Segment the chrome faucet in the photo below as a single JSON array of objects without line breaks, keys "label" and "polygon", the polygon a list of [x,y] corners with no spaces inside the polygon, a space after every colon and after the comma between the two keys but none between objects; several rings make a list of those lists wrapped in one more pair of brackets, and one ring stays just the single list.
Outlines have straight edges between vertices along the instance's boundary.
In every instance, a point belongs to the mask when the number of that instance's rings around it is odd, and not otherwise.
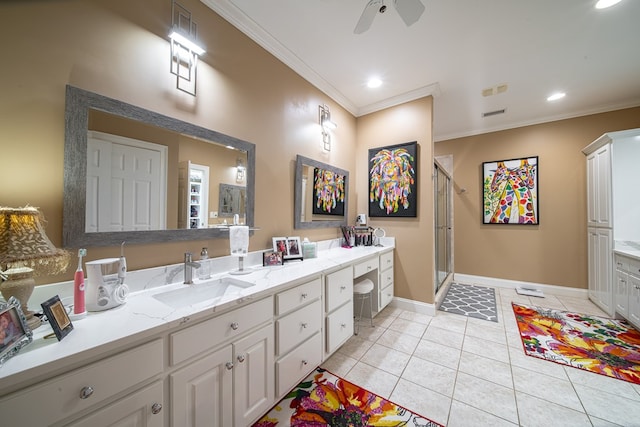
[{"label": "chrome faucet", "polygon": [[200,268],[201,264],[193,261],[192,257],[192,253],[186,251],[184,259],[184,284],[193,284],[193,268]]}]

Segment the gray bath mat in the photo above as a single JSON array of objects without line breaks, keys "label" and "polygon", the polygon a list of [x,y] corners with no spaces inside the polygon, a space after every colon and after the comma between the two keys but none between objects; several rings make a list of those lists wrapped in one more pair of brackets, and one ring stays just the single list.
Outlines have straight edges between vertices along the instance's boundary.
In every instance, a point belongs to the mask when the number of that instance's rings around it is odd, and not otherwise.
[{"label": "gray bath mat", "polygon": [[451,283],[442,303],[439,308],[440,311],[457,314],[489,321],[498,322],[495,294],[495,289],[479,286]]}]

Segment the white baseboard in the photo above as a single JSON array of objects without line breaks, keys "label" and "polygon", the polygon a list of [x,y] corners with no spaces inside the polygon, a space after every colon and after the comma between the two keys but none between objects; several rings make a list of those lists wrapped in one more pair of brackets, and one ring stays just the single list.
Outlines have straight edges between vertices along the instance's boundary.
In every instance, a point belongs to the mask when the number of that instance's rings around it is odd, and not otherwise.
[{"label": "white baseboard", "polygon": [[394,297],[390,304],[393,307],[422,314],[425,314],[431,316],[435,316],[436,312],[436,308],[434,304],[426,303],[422,302],[399,297]]},{"label": "white baseboard", "polygon": [[584,289],[537,283],[511,280],[471,275],[456,273],[454,275],[454,281],[458,283],[477,284],[477,285],[513,289],[523,286],[529,288],[535,288],[553,295],[566,296],[587,299],[588,297],[588,290]]}]

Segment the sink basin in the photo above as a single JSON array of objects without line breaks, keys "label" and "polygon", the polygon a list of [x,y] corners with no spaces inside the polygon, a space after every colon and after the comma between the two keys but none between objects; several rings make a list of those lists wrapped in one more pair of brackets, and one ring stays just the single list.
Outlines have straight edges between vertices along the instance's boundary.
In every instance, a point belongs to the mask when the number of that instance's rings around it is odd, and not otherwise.
[{"label": "sink basin", "polygon": [[229,277],[226,277],[218,279],[191,285],[185,285],[181,288],[156,294],[152,297],[165,304],[174,308],[178,308],[191,305],[210,304],[215,300],[224,296],[236,294],[256,284]]}]

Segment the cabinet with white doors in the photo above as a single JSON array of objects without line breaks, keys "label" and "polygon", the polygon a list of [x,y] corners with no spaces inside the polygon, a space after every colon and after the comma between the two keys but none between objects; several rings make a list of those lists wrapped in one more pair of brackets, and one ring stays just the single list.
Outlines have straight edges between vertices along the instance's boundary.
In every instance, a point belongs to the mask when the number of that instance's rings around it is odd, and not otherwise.
[{"label": "cabinet with white doors", "polygon": [[612,271],[613,255],[612,251],[613,247],[612,230],[607,228],[594,228],[588,228],[588,291],[589,299],[601,308],[608,315],[613,316],[615,309],[614,302],[613,275]]},{"label": "cabinet with white doors", "polygon": [[611,191],[611,143],[606,143],[588,154],[586,158],[587,164],[587,223],[588,227],[612,227],[611,214],[612,210]]},{"label": "cabinet with white doors", "polygon": [[353,267],[349,266],[325,275],[324,280],[324,285],[325,305],[324,309],[325,321],[325,357],[327,357],[337,350],[348,339],[352,336],[354,331],[353,306]]},{"label": "cabinet with white doors", "polygon": [[242,426],[249,425],[270,409],[274,402],[274,352],[273,297],[267,297],[169,335],[170,351],[170,364],[181,367],[170,375],[171,426],[198,426],[205,422],[209,425],[228,426]]},{"label": "cabinet with white doors", "polygon": [[178,227],[195,229],[208,227],[209,174],[209,167],[193,163],[189,161],[179,163],[179,204]]},{"label": "cabinet with white doors", "polygon": [[379,258],[380,269],[379,276],[379,285],[378,312],[382,311],[393,299],[394,295],[394,254],[393,250],[390,250],[381,254]]},{"label": "cabinet with white doors", "polygon": [[640,260],[622,255],[616,254],[615,256],[617,285],[616,290],[616,313],[625,318],[637,328],[640,329]]},{"label": "cabinet with white doors", "polygon": [[295,286],[275,295],[275,304],[276,360],[275,364],[276,388],[276,400],[282,397],[322,362],[322,321],[323,317],[322,300],[322,281],[320,276],[314,279]]},{"label": "cabinet with white doors", "polygon": [[116,424],[140,427],[163,427],[165,413],[162,381],[158,379],[164,368],[163,339],[157,339],[113,356],[95,362],[27,388],[0,398],[0,414],[2,414],[2,425],[44,426],[49,425],[104,426]]}]

